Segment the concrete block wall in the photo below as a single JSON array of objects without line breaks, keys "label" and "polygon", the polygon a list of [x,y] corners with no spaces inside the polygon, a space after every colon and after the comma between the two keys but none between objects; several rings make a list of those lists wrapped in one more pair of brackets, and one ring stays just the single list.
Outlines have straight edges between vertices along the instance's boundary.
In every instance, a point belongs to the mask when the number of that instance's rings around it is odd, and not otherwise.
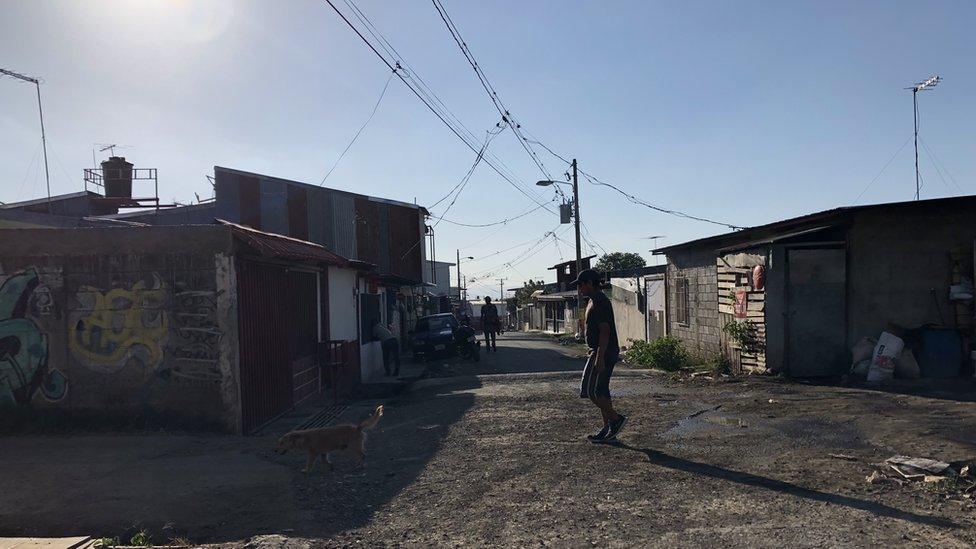
[{"label": "concrete block wall", "polygon": [[[165,235],[162,229],[139,229],[137,238],[113,239],[115,229],[28,230],[6,231],[0,249],[0,404],[36,409],[53,408],[143,417],[168,426],[238,431],[236,337],[236,304],[232,302],[235,286],[232,263],[220,248],[230,248],[229,232],[209,228],[198,234]],[[7,237],[22,239],[15,246]]]},{"label": "concrete block wall", "polygon": [[[677,252],[668,255],[668,326],[669,334],[681,340],[689,352],[703,358],[721,353],[721,326],[719,322],[718,304],[717,273],[714,253],[707,250],[702,251],[692,250]],[[687,325],[678,322],[676,282],[679,277],[686,277],[688,281],[690,310],[689,321]]]}]

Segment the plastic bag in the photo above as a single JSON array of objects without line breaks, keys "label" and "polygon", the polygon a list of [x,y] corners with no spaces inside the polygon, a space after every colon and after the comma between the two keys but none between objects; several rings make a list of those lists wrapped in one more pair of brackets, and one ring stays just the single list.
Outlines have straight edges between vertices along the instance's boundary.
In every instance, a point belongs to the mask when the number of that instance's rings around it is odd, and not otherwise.
[{"label": "plastic bag", "polygon": [[919,365],[910,349],[906,349],[894,360],[894,373],[896,377],[903,379],[916,379],[920,377],[920,369]]},{"label": "plastic bag", "polygon": [[892,379],[894,372],[894,361],[901,353],[904,347],[904,341],[900,338],[886,331],[881,334],[875,347],[873,356],[867,379],[868,382],[879,382]]}]

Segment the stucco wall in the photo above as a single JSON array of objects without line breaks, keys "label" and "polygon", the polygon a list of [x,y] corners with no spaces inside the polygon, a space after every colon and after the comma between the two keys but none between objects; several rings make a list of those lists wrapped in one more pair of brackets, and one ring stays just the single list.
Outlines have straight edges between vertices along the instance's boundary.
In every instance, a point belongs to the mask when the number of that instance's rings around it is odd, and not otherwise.
[{"label": "stucco wall", "polygon": [[329,296],[329,339],[352,341],[356,340],[358,335],[357,305],[355,292],[357,281],[357,274],[355,270],[330,267],[328,271]]},{"label": "stucco wall", "polygon": [[[706,250],[676,251],[668,255],[667,275],[668,279],[668,318],[669,334],[681,340],[689,352],[695,355],[704,357],[721,353],[721,329],[718,318],[717,274],[714,251]],[[677,315],[676,280],[683,276],[688,278],[689,288],[690,317],[687,325],[679,323]]]},{"label": "stucco wall", "polygon": [[230,237],[226,229],[147,228],[143,229],[40,229],[1,231],[0,247],[0,405],[135,414],[166,425],[237,431],[236,313],[235,280],[229,255]]},{"label": "stucco wall", "polygon": [[622,347],[631,347],[631,339],[645,341],[645,316],[638,307],[638,294],[618,286],[612,286],[607,291],[613,308],[615,325],[618,337],[618,344]]}]

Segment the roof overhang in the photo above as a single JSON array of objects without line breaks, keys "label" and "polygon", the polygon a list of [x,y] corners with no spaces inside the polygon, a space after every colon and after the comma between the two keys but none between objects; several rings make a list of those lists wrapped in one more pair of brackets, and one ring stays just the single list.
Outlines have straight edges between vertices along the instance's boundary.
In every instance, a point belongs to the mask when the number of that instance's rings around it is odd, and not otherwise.
[{"label": "roof overhang", "polygon": [[837,226],[839,224],[835,223],[806,229],[776,234],[754,239],[717,249],[716,251],[722,253],[730,252],[767,245],[802,236],[818,233]]},{"label": "roof overhang", "polygon": [[278,234],[261,231],[242,225],[219,219],[215,219],[217,224],[229,227],[235,238],[260,255],[264,257],[311,263],[322,263],[339,267],[350,267],[350,261],[318,244]]}]

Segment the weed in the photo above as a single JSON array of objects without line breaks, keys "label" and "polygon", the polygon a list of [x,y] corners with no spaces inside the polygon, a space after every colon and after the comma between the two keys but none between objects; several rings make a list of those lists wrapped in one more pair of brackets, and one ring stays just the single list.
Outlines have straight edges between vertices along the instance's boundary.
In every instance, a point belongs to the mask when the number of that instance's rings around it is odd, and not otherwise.
[{"label": "weed", "polygon": [[147,547],[151,545],[149,534],[145,530],[141,530],[133,535],[130,541],[130,545],[137,546],[143,546]]},{"label": "weed", "polygon": [[753,324],[748,321],[739,322],[735,320],[731,320],[723,326],[723,332],[727,334],[731,340],[737,343],[740,347],[744,348],[754,341],[755,337],[755,328]]},{"label": "weed", "polygon": [[121,544],[118,537],[111,538],[107,537],[103,537],[96,541],[95,546],[103,548],[110,548]]},{"label": "weed", "polygon": [[697,366],[700,371],[705,371],[717,376],[731,373],[731,364],[730,360],[721,354],[716,354],[698,363]]},{"label": "weed", "polygon": [[689,355],[677,338],[667,336],[651,342],[646,342],[638,340],[631,340],[631,347],[627,351],[625,355],[627,361],[633,364],[655,367],[668,371],[677,371],[687,368],[691,362]]}]

